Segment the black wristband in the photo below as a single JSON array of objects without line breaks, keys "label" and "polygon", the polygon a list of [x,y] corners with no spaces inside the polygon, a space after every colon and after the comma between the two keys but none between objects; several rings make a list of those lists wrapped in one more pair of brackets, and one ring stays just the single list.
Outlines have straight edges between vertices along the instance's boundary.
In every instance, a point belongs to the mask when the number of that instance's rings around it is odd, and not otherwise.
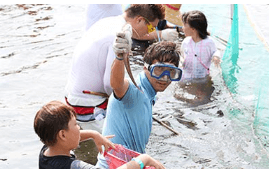
[{"label": "black wristband", "polygon": [[119,60],[123,60],[123,57],[120,57],[116,56],[116,59]]}]

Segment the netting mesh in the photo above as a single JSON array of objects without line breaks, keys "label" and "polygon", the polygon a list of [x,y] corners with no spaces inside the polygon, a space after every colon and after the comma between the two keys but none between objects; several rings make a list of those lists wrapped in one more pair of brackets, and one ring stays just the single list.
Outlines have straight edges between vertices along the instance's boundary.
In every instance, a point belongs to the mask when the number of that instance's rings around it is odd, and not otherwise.
[{"label": "netting mesh", "polygon": [[[139,153],[126,148],[124,146],[120,145],[115,145],[116,149],[115,150],[111,149],[104,154],[108,165],[109,167],[109,169],[115,169],[130,161],[131,161],[131,159],[140,155]],[[145,166],[144,169],[155,169],[155,167]]]}]

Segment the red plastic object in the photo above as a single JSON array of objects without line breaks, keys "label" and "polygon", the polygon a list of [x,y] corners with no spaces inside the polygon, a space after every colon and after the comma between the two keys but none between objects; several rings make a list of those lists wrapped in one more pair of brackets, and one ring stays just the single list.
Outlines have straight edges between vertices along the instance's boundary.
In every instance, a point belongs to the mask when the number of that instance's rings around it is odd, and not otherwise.
[{"label": "red plastic object", "polygon": [[[134,151],[126,148],[121,145],[115,144],[116,149],[110,149],[109,151],[105,152],[104,151],[104,155],[108,164],[109,168],[110,169],[115,169],[130,161],[131,161],[131,159],[140,155],[140,153]],[[145,166],[144,169],[155,169],[155,167],[147,166]]]}]

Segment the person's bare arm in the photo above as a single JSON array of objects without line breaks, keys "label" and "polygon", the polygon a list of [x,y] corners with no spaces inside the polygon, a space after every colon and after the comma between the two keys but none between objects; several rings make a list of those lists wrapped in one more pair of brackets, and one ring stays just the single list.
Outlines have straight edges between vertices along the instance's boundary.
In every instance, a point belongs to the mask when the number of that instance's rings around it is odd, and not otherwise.
[{"label": "person's bare arm", "polygon": [[[122,98],[128,89],[129,85],[129,84],[128,80],[124,78],[125,76],[124,64],[123,60],[121,60],[115,59],[112,65],[111,70],[110,83],[115,95],[119,98]],[[120,58],[123,56],[117,56]],[[120,53],[119,55],[121,55]]]},{"label": "person's bare arm", "polygon": [[[142,154],[137,157],[136,158],[140,160],[144,165],[145,166],[152,166],[156,168],[154,169],[165,169],[165,167],[158,161],[149,156],[150,155],[144,154]],[[140,166],[138,162],[134,161],[131,161],[117,168],[120,169],[140,169]]]},{"label": "person's bare arm", "polygon": [[129,53],[131,50],[132,39],[131,38],[132,32],[132,28],[130,24],[126,24],[123,28],[122,32],[117,33],[116,38],[113,44],[113,49],[116,55],[117,55],[111,67],[110,84],[113,90],[115,95],[119,98],[122,98],[128,89],[129,85],[129,83],[127,79],[125,79],[125,69],[124,71],[125,66],[124,64],[123,57],[128,57]]}]

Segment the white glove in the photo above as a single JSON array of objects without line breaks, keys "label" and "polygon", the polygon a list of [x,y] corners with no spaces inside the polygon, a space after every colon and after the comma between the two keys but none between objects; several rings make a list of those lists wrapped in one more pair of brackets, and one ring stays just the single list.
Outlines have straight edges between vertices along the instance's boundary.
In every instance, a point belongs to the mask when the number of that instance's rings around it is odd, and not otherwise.
[{"label": "white glove", "polygon": [[116,55],[117,55],[125,53],[129,53],[131,51],[132,43],[132,38],[131,40],[132,34],[132,28],[130,24],[127,24],[124,26],[122,31],[117,33],[116,36],[116,38],[113,44],[113,49]]},{"label": "white glove", "polygon": [[176,29],[172,29],[168,28],[166,29],[161,31],[161,39],[165,41],[175,41],[179,39],[178,33]]}]

